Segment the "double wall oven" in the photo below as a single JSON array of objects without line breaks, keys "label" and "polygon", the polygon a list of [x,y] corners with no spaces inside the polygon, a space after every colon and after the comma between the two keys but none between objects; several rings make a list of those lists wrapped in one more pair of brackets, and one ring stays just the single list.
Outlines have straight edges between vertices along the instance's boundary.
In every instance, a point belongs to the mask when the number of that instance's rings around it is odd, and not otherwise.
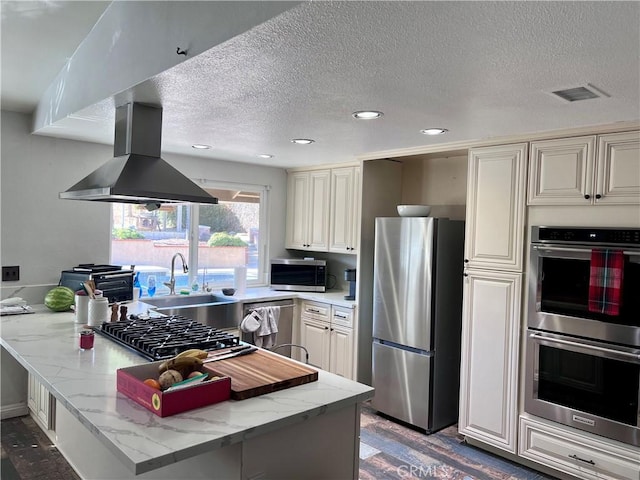
[{"label": "double wall oven", "polygon": [[619,228],[532,227],[530,256],[525,403],[525,412],[636,446],[640,445],[640,229]]}]

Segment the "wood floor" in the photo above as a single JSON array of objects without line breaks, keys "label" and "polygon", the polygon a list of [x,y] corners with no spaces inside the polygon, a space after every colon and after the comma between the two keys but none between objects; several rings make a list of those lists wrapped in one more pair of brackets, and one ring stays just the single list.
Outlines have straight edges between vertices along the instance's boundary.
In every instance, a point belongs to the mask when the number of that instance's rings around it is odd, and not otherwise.
[{"label": "wood floor", "polygon": [[1,453],[0,468],[0,480],[79,480],[80,478],[70,466],[51,441],[30,416],[25,416],[4,420],[0,424]]},{"label": "wood floor", "polygon": [[359,480],[413,479],[490,480],[496,479],[509,480],[544,480],[554,478],[532,470],[464,443],[463,438],[457,431],[457,426],[451,426],[429,436],[379,415],[369,407],[365,405],[362,410],[361,423],[360,466]]},{"label": "wood floor", "polygon": [[[552,478],[465,444],[454,426],[431,435],[426,435],[376,414],[374,410],[365,405],[361,416],[360,480],[409,479],[483,480],[544,480]],[[0,433],[2,450],[0,476],[1,480],[75,480],[79,478],[48,438],[29,416],[0,421]]]}]

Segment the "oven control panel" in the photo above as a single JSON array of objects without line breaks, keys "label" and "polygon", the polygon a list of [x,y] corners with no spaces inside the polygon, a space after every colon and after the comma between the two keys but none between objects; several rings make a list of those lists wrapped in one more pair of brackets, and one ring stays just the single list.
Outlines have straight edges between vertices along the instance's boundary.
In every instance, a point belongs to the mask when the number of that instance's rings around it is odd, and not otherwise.
[{"label": "oven control panel", "polygon": [[532,242],[574,243],[587,244],[591,243],[598,244],[627,245],[640,245],[640,229],[622,228],[598,228],[576,227],[532,227]]}]

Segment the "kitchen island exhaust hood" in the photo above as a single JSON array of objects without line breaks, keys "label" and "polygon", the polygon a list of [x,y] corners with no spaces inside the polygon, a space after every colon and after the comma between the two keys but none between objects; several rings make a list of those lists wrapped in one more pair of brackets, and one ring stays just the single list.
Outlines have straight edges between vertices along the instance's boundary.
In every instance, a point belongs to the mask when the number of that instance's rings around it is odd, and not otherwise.
[{"label": "kitchen island exhaust hood", "polygon": [[218,204],[218,199],[212,196],[160,157],[161,151],[162,109],[137,103],[129,103],[116,108],[114,154],[113,158],[64,192],[59,193],[59,198],[63,199],[144,204],[151,210],[164,203],[180,203],[184,202]]}]

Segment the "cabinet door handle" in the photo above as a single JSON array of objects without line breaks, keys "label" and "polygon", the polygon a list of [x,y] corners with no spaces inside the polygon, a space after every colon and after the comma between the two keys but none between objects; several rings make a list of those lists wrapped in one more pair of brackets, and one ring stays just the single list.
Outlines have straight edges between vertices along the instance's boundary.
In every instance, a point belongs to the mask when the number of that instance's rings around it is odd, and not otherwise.
[{"label": "cabinet door handle", "polygon": [[463,273],[463,275],[464,277],[468,277],[468,273]]},{"label": "cabinet door handle", "polygon": [[588,200],[589,199],[591,198],[589,194],[585,194],[584,197],[584,198]]},{"label": "cabinet door handle", "polygon": [[464,259],[464,263],[469,263],[469,259]]},{"label": "cabinet door handle", "polygon": [[602,197],[602,195],[600,194],[596,194],[596,199],[601,199]]},{"label": "cabinet door handle", "polygon": [[327,326],[325,326],[324,329],[327,330],[330,328]]},{"label": "cabinet door handle", "polygon": [[570,458],[581,461],[582,462],[595,466],[595,462],[592,460],[586,460],[577,456],[578,455],[572,454],[567,456]]},{"label": "cabinet door handle", "polygon": [[330,331],[334,331],[333,327],[332,329],[331,327]]}]

